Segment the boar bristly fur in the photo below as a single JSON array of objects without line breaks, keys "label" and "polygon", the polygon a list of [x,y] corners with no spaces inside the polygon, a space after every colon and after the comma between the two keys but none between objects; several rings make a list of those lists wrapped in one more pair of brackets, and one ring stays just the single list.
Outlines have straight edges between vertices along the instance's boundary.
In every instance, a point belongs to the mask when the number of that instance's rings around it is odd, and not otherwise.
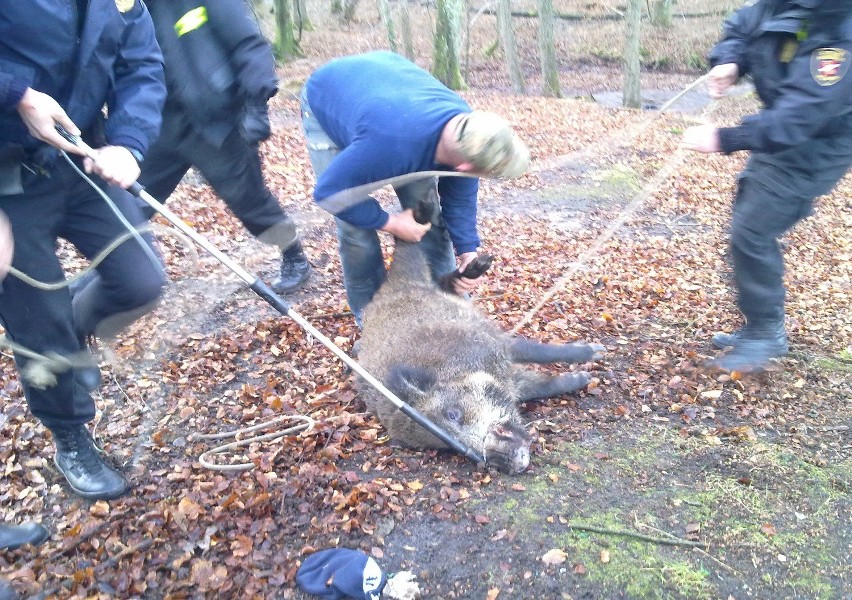
[{"label": "boar bristly fur", "polygon": [[[431,278],[425,258],[419,245],[397,240],[393,261],[386,280],[365,310],[358,358],[362,365],[398,396],[462,443],[482,454],[488,462],[507,472],[521,472],[528,467],[531,441],[516,405],[531,399],[559,395],[585,386],[591,377],[585,372],[548,376],[524,369],[518,363],[584,362],[597,357],[601,346],[582,344],[549,345],[510,336],[479,312],[471,302],[440,290]],[[370,385],[360,380],[359,389],[370,411],[377,415],[395,442],[411,447],[444,448],[444,443],[413,421]]]}]

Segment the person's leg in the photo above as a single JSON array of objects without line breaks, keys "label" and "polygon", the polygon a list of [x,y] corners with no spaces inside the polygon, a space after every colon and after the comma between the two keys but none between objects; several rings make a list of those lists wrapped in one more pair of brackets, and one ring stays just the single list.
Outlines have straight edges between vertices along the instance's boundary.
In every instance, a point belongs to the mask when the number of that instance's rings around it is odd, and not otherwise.
[{"label": "person's leg", "polygon": [[432,226],[420,243],[428,262],[433,280],[438,281],[440,277],[456,270],[457,266],[452,244],[441,215],[438,195],[436,178],[427,178],[395,189],[403,209],[414,208],[418,203],[423,202],[433,207],[431,220]]},{"label": "person's leg", "polygon": [[778,238],[811,212],[811,201],[770,189],[747,172],[740,179],[734,207],[731,229],[730,244],[738,306],[746,320],[745,326],[733,334],[717,334],[712,341],[718,347],[733,346],[734,350],[716,360],[715,365],[728,370],[748,371],[761,368],[770,358],[782,356],[789,352],[784,323],[785,288],[783,282],[784,264]]},{"label": "person's leg", "polygon": [[[160,136],[152,145],[144,161],[141,165],[141,173],[138,181],[152,197],[164,205],[192,165],[182,154],[181,149],[183,141],[189,133],[188,128],[175,126],[165,127],[166,123]],[[145,219],[151,219],[157,212],[141,199],[137,202]]]},{"label": "person's leg", "polygon": [[[349,305],[355,317],[356,323],[360,329],[364,308],[384,281],[385,273],[384,261],[378,234],[373,230],[367,230],[356,227],[336,218],[338,240],[344,284]],[[324,172],[340,150],[322,128],[310,109],[303,89],[301,97],[301,114],[310,160],[317,178]]]},{"label": "person's leg", "polygon": [[[55,463],[74,491],[85,498],[104,499],[117,497],[126,491],[127,486],[120,474],[105,465],[95,450],[85,424],[94,417],[95,407],[92,398],[79,381],[77,368],[55,368],[41,361],[28,358],[16,352],[16,359],[21,375],[21,382],[31,412],[52,432],[56,446]],[[41,282],[53,283],[64,279],[64,274],[55,253],[56,240],[68,213],[67,191],[70,181],[62,176],[61,168],[55,168],[49,178],[27,175],[24,195],[3,198],[0,205],[10,218],[16,240],[13,266]],[[10,339],[28,349],[43,355],[55,354],[75,363],[83,352],[74,324],[70,293],[65,287],[50,292],[11,277],[7,277],[2,283],[3,292],[0,296],[0,317]]]},{"label": "person's leg", "polygon": [[[98,276],[74,294],[73,305],[75,330],[82,343],[91,335],[111,339],[137,319],[153,310],[160,298],[166,280],[160,260],[152,244],[152,236],[146,233],[140,235],[147,246],[142,246],[136,237],[131,237],[113,249],[96,267]],[[130,233],[100,195],[86,183],[71,182],[70,189],[74,197],[69,207],[69,214],[59,233],[71,242],[90,260],[117,239]],[[130,225],[137,228],[147,224],[135,199],[126,191],[110,188],[109,197]]]},{"label": "person's leg", "polygon": [[344,284],[350,309],[355,317],[356,323],[361,328],[364,309],[384,281],[386,272],[381,247],[377,233],[373,230],[359,228],[336,218],[339,247]]},{"label": "person's leg", "polygon": [[282,252],[282,260],[279,278],[271,285],[274,291],[281,293],[294,291],[306,282],[310,274],[310,265],[301,245],[295,223],[283,210],[263,179],[262,166],[257,146],[246,143],[235,129],[220,148],[215,148],[198,135],[192,135],[194,143],[183,147],[183,153],[202,174],[250,233],[263,243],[277,246]]}]

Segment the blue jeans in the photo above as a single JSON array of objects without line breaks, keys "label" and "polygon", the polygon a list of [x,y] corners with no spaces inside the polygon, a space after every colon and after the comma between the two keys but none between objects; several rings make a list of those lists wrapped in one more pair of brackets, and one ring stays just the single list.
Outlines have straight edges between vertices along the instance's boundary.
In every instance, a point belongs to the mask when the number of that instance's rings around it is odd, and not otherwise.
[{"label": "blue jeans", "polygon": [[[335,217],[344,284],[349,306],[360,329],[363,310],[384,281],[385,269],[381,246],[376,230],[357,227]],[[326,133],[311,111],[303,88],[301,96],[301,114],[311,163],[317,179],[326,170],[340,150]],[[457,268],[453,248],[439,211],[435,211],[437,216],[433,218],[431,229],[420,241],[429,264],[433,280]],[[437,190],[437,178],[431,177],[394,188],[402,209],[414,208],[421,199],[439,207]]]}]

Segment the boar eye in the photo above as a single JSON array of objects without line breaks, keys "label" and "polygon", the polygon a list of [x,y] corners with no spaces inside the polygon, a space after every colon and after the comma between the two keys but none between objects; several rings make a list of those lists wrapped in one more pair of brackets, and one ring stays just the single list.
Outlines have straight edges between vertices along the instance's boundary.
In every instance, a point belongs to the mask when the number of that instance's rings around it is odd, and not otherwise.
[{"label": "boar eye", "polygon": [[461,409],[457,407],[449,407],[445,412],[446,418],[450,421],[457,424],[461,424],[463,417],[463,413]]}]

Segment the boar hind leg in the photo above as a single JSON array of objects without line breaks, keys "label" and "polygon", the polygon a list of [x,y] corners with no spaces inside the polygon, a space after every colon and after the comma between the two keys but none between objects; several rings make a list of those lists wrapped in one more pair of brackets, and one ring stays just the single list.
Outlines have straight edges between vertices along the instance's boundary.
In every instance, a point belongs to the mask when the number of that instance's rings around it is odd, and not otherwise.
[{"label": "boar hind leg", "polygon": [[511,346],[511,359],[517,363],[526,363],[547,364],[560,362],[571,363],[582,363],[601,358],[604,347],[599,344],[588,344],[579,342],[568,344],[547,344],[519,337],[513,339]]},{"label": "boar hind leg", "polygon": [[586,386],[592,379],[591,374],[584,371],[553,376],[523,371],[520,371],[514,375],[517,388],[518,402],[522,403],[530,400],[553,397],[578,390]]}]

